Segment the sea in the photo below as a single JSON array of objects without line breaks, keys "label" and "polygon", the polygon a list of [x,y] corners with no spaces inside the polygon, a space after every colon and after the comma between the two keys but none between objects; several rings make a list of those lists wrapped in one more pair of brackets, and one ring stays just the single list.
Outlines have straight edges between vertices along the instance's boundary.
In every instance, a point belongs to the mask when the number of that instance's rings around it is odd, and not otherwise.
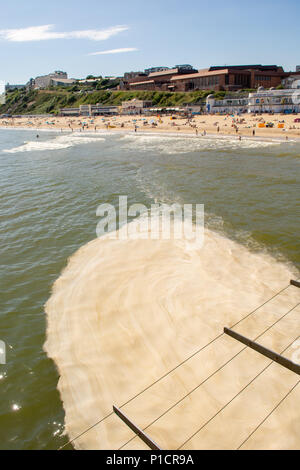
[{"label": "sea", "polygon": [[[262,257],[269,256],[275,264],[282,263],[296,277],[300,275],[300,142],[258,138],[243,138],[240,142],[236,137],[196,136],[105,131],[75,133],[26,129],[0,129],[0,191],[1,205],[0,224],[1,244],[0,248],[1,280],[0,338],[6,346],[6,364],[0,365],[0,449],[57,449],[69,441],[64,432],[65,415],[63,403],[57,388],[59,376],[55,363],[45,352],[47,318],[45,312],[45,304],[51,295],[52,287],[76,251],[97,237],[96,231],[99,218],[96,212],[99,205],[108,204],[118,208],[119,196],[128,196],[128,204],[144,204],[147,208],[154,204],[203,204],[205,209],[205,226],[211,236],[233,241],[244,250]],[[254,274],[254,267],[250,262],[240,281],[240,291],[235,295],[243,297],[243,287]],[[209,243],[210,257],[215,266],[222,265],[222,251],[214,252],[214,243]],[[226,267],[226,278],[235,277],[237,258],[234,265]],[[218,288],[216,295],[222,295]]]}]

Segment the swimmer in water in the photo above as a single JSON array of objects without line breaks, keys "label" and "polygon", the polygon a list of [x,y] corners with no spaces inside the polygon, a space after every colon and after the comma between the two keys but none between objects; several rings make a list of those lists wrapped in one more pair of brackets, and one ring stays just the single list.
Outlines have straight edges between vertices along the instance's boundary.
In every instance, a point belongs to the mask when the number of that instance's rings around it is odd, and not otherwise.
[{"label": "swimmer in water", "polygon": [[39,137],[38,133],[36,136],[37,140]]}]

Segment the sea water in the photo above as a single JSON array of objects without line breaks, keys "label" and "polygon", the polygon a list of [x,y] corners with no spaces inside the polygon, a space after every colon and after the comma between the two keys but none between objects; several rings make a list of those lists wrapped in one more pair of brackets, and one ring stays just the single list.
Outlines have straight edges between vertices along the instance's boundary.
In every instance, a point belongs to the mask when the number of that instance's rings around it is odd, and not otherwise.
[{"label": "sea water", "polygon": [[[1,290],[0,339],[6,343],[7,365],[0,365],[1,402],[0,407],[1,448],[18,449],[55,449],[67,442],[68,437],[63,434],[65,417],[62,401],[57,389],[58,375],[55,362],[48,358],[43,348],[46,340],[46,318],[44,305],[51,295],[52,287],[68,264],[69,257],[81,277],[68,278],[72,266],[58,286],[59,294],[70,296],[74,287],[93,285],[93,272],[104,271],[97,281],[103,310],[115,320],[116,309],[122,310],[122,301],[128,311],[139,306],[147,317],[145,299],[153,306],[175,312],[179,303],[181,308],[186,303],[188,313],[199,300],[196,287],[205,281],[206,294],[201,297],[201,307],[210,313],[210,318],[225,299],[235,312],[247,313],[245,309],[264,299],[266,284],[271,282],[273,289],[284,287],[290,276],[297,276],[300,268],[299,216],[300,160],[300,143],[272,140],[201,137],[123,133],[67,133],[43,131],[1,129],[0,133],[1,261]],[[103,246],[100,239],[92,246],[86,244],[96,238],[96,208],[105,202],[118,207],[119,195],[128,195],[129,204],[140,203],[149,206],[154,203],[205,204],[206,245],[203,257],[197,252],[186,252],[183,246],[164,246],[147,257],[143,244],[123,247]],[[188,355],[199,340],[187,330],[186,337],[179,339],[179,348]],[[147,272],[147,292],[139,293],[135,267]],[[111,365],[107,356],[107,369],[103,370],[108,388],[102,393],[115,392],[106,374]],[[189,325],[191,316],[181,317],[177,328]],[[166,370],[178,358],[164,357]],[[109,331],[110,323],[108,317],[103,323],[102,332]],[[78,292],[68,300],[81,305]],[[69,339],[67,329],[62,328],[62,342]],[[86,251],[73,256],[79,248],[86,246]],[[51,339],[51,357],[55,356],[54,343]],[[109,344],[112,357],[117,344]],[[151,379],[164,370],[150,372]],[[209,293],[206,285],[214,285],[214,291]],[[210,320],[207,325],[207,335],[213,326]],[[257,297],[250,297],[255,286]],[[146,376],[140,386],[148,384]],[[67,313],[61,305],[61,315]],[[100,410],[94,414],[96,422]]]}]

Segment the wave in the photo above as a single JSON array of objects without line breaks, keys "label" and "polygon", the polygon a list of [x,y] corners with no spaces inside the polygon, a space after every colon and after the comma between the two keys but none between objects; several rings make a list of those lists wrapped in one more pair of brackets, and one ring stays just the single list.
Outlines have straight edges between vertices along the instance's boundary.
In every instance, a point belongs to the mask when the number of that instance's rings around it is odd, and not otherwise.
[{"label": "wave", "polygon": [[265,140],[259,140],[243,137],[240,142],[237,137],[227,136],[204,136],[194,137],[188,134],[184,135],[171,135],[161,134],[157,135],[151,134],[126,134],[122,139],[124,149],[132,150],[138,145],[139,150],[149,151],[150,150],[156,151],[165,154],[176,154],[210,150],[232,150],[266,148],[274,146],[282,145],[283,142],[275,139]]},{"label": "wave", "polygon": [[[54,285],[52,294],[46,305],[48,324],[45,351],[56,362],[60,376],[58,386],[65,408],[65,429],[71,440],[111,412],[113,405],[120,406],[136,395],[223,332],[223,328],[237,322],[289,283],[294,273],[290,267],[263,253],[253,253],[243,246],[209,229],[205,229],[204,247],[182,240],[112,240],[109,235],[95,240],[82,247],[71,257],[66,268]],[[143,428],[201,381],[199,377],[226,357],[232,357],[236,343],[221,339],[213,343],[212,348],[196,356],[193,363],[188,363],[142,394],[123,410]],[[131,432],[113,415],[77,439],[74,444],[77,449],[117,449],[133,436]],[[286,294],[279,296],[248,319],[241,330],[252,335],[260,332],[299,301],[298,291],[289,289]],[[158,422],[151,431],[151,436],[167,448],[181,444],[184,438],[177,444],[173,431],[182,425],[182,415],[174,413],[167,416],[167,422]],[[200,401],[192,413],[185,412],[185,429],[191,436],[202,414],[207,412],[205,402]],[[239,386],[242,377],[253,365],[252,361],[236,374],[228,386]],[[209,397],[212,414],[220,399],[213,400]]]},{"label": "wave", "polygon": [[100,137],[94,136],[83,136],[79,133],[70,134],[59,136],[54,139],[47,140],[37,139],[33,141],[24,142],[21,146],[10,149],[3,150],[3,152],[8,153],[18,153],[35,151],[56,150],[60,150],[65,149],[79,145],[91,143],[97,141],[97,142],[106,140]]}]

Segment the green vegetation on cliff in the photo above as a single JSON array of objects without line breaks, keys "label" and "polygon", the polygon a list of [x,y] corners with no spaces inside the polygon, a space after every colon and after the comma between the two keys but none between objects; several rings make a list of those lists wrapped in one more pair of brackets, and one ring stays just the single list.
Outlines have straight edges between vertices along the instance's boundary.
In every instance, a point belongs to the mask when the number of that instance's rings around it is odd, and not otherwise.
[{"label": "green vegetation on cliff", "polygon": [[225,91],[215,92],[205,90],[190,92],[167,92],[145,91],[120,91],[107,89],[98,89],[106,85],[105,83],[98,83],[97,87],[87,88],[83,88],[77,85],[72,86],[67,88],[63,87],[53,87],[43,90],[12,90],[7,93],[5,105],[0,106],[0,114],[58,114],[61,108],[70,107],[78,108],[81,104],[98,104],[120,106],[123,101],[134,99],[151,100],[154,106],[163,107],[169,107],[204,103],[206,97],[210,94],[214,94],[216,99],[223,99],[227,94]]},{"label": "green vegetation on cliff", "polygon": [[66,88],[57,87],[45,90],[34,90],[28,91],[24,90],[13,90],[7,93],[6,104],[0,106],[0,114],[8,113],[11,114],[47,114],[51,113],[55,114],[59,113],[61,108],[68,107],[78,107],[83,104],[98,104],[120,106],[123,101],[134,99],[151,100],[154,106],[176,106],[194,103],[200,103],[204,101],[207,95],[212,92],[206,91],[197,91],[189,93],[181,93],[146,91],[120,91],[112,90],[78,91],[76,84],[75,86]]}]

